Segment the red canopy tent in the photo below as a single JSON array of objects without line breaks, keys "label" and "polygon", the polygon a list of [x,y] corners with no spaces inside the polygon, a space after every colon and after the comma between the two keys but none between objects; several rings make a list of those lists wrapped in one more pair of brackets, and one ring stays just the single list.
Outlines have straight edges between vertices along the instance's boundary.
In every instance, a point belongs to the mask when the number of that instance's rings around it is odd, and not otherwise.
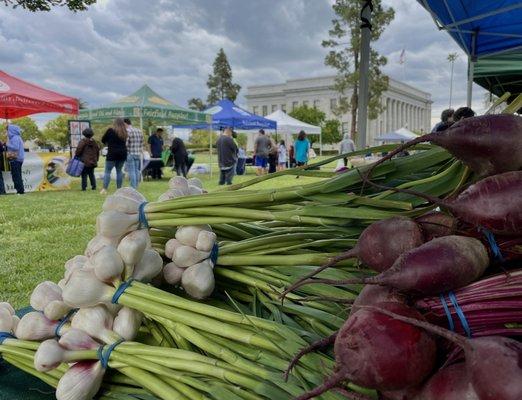
[{"label": "red canopy tent", "polygon": [[73,114],[78,114],[79,108],[79,103],[77,99],[60,94],[40,87],[12,76],[0,70],[0,118],[12,119],[38,113],[51,112]]}]

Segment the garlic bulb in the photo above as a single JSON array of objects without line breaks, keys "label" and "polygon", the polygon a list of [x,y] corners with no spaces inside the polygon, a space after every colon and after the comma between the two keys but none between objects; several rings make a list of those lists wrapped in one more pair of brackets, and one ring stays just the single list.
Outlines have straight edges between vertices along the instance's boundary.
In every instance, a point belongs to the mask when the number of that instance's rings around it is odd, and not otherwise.
[{"label": "garlic bulb", "polygon": [[10,303],[6,302],[0,302],[0,309],[3,308],[7,310],[12,315],[16,314],[15,313],[15,310],[11,305]]},{"label": "garlic bulb", "polygon": [[200,188],[196,186],[189,186],[188,191],[188,195],[199,195],[203,193],[203,190]]},{"label": "garlic bulb", "polygon": [[92,400],[101,387],[102,382],[105,371],[99,361],[83,361],[75,364],[68,370],[67,370],[59,381],[56,390],[56,400]]},{"label": "garlic bulb", "polygon": [[94,273],[99,280],[106,282],[110,282],[116,278],[120,278],[124,269],[124,264],[122,259],[116,248],[112,246],[106,246],[101,249],[91,258],[91,262],[94,268]]},{"label": "garlic bulb", "polygon": [[100,235],[106,236],[110,238],[120,238],[127,233],[136,229],[138,225],[138,214],[128,214],[117,211],[104,211],[99,214],[96,220],[96,232]]},{"label": "garlic bulb", "polygon": [[135,200],[137,202],[141,204],[142,203],[146,201],[146,198],[138,191],[131,187],[125,187],[118,189],[114,192],[114,196],[120,197],[124,197]]},{"label": "garlic bulb", "polygon": [[137,335],[143,319],[143,315],[141,312],[125,307],[123,307],[115,318],[113,325],[113,331],[123,338],[127,341],[133,341]]},{"label": "garlic bulb", "polygon": [[188,184],[189,186],[193,186],[197,187],[201,189],[203,189],[203,185],[200,179],[196,178],[191,178],[189,179],[188,180]]},{"label": "garlic bulb", "polygon": [[182,276],[182,285],[186,292],[192,297],[196,299],[203,299],[209,296],[213,292],[215,285],[215,281],[212,264],[209,260],[206,260],[201,263],[188,267],[184,272]]},{"label": "garlic bulb", "polygon": [[182,246],[182,244],[176,239],[169,239],[165,245],[165,255],[167,258],[172,259],[174,252],[176,248]]},{"label": "garlic bulb", "polygon": [[203,230],[198,234],[198,238],[196,244],[196,249],[201,251],[210,252],[212,249],[217,239],[217,237],[215,233],[210,231]]},{"label": "garlic bulb", "polygon": [[7,308],[0,308],[0,332],[5,332],[9,333],[13,331],[13,317],[10,312]]},{"label": "garlic bulb", "polygon": [[125,236],[120,242],[117,249],[126,266],[133,266],[139,262],[143,255],[144,251],[147,247],[150,242],[150,237],[147,229],[140,229],[132,232]]},{"label": "garlic bulb", "polygon": [[170,189],[176,189],[180,190],[186,194],[188,193],[189,186],[186,178],[178,176],[176,176],[170,179],[168,184]]},{"label": "garlic bulb", "polygon": [[98,306],[87,308],[82,308],[76,313],[72,319],[71,324],[73,328],[82,330],[92,337],[106,343],[111,343],[120,339],[112,330],[113,322],[113,318],[104,305],[96,305]]},{"label": "garlic bulb", "polygon": [[181,246],[176,248],[172,257],[172,261],[176,263],[179,267],[188,267],[196,264],[204,260],[210,256],[210,252],[205,252],[199,251],[194,248],[190,246]]},{"label": "garlic bulb", "polygon": [[66,278],[62,279],[56,284],[62,289],[62,292],[64,287],[65,287],[67,280]]},{"label": "garlic bulb", "polygon": [[117,211],[129,214],[135,214],[139,212],[139,207],[142,202],[139,202],[134,199],[127,197],[114,194],[106,197],[102,207],[103,211]]},{"label": "garlic bulb", "polygon": [[62,300],[62,289],[58,285],[53,282],[48,281],[44,281],[36,286],[32,293],[30,297],[30,304],[32,308],[38,311],[43,311],[46,305],[52,301],[57,300]]},{"label": "garlic bulb", "polygon": [[152,249],[146,249],[143,254],[143,256],[140,261],[136,264],[132,275],[134,279],[141,281],[145,283],[149,283],[152,279],[160,273],[163,267],[163,260],[160,254],[156,251]]},{"label": "garlic bulb", "polygon": [[77,255],[67,261],[66,262],[64,266],[66,270],[79,267],[80,268],[88,261],[88,257],[84,255]]},{"label": "garlic bulb", "polygon": [[[40,312],[29,312],[22,317],[18,323],[15,331],[15,335],[18,339],[25,340],[39,341],[55,337],[56,333],[55,331],[59,323],[56,321],[52,321],[47,318]],[[67,331],[69,328],[68,324],[64,324],[58,333],[61,334]]]},{"label": "garlic bulb", "polygon": [[180,283],[181,281],[182,276],[185,269],[178,266],[173,262],[166,264],[163,269],[163,276],[166,282],[172,285],[176,285]]},{"label": "garlic bulb", "polygon": [[95,306],[97,304],[110,302],[115,291],[114,287],[108,285],[98,280],[92,271],[77,270],[73,272],[63,290],[62,294],[64,302],[71,307],[76,308]]},{"label": "garlic bulb", "polygon": [[72,308],[66,304],[61,300],[53,300],[46,305],[43,311],[46,317],[51,320],[57,320],[61,319],[67,315],[67,314]]},{"label": "garlic bulb", "polygon": [[164,201],[180,197],[186,196],[188,194],[184,191],[179,189],[170,189],[158,197],[158,201]]},{"label": "garlic bulb", "polygon": [[89,258],[93,256],[102,248],[109,245],[116,247],[119,241],[119,237],[113,238],[108,237],[101,235],[97,235],[92,239],[90,240],[87,246],[84,254]]},{"label": "garlic bulb", "polygon": [[11,332],[15,333],[17,329],[17,327],[20,321],[20,318],[16,315],[12,315],[12,327]]},{"label": "garlic bulb", "polygon": [[86,333],[84,331],[77,329],[73,328],[61,336],[58,342],[64,349],[71,350],[91,350],[98,349],[101,345],[93,339]]},{"label": "garlic bulb", "polygon": [[184,245],[193,247],[195,248],[197,243],[198,237],[201,231],[205,230],[206,231],[211,231],[210,225],[192,225],[190,226],[183,226],[177,229],[175,237],[180,243]]},{"label": "garlic bulb", "polygon": [[37,371],[44,372],[50,371],[58,367],[61,363],[65,361],[66,350],[60,346],[58,342],[54,339],[50,339],[42,342],[39,346],[34,356],[34,366]]}]

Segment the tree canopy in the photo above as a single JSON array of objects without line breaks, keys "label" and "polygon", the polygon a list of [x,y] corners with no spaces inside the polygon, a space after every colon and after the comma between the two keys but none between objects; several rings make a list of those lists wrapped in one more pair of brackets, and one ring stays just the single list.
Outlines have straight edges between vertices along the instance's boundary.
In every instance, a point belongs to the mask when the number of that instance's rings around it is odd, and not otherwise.
[{"label": "tree canopy", "polygon": [[[22,131],[22,137],[24,141],[26,140],[41,139],[41,133],[38,127],[33,119],[29,117],[21,117],[23,118],[13,119],[10,123],[14,125],[18,125]],[[6,128],[6,124],[4,123],[0,125],[0,132],[4,132]]]},{"label": "tree canopy", "polygon": [[57,144],[61,146],[66,146],[69,142],[69,138],[68,121],[71,119],[75,119],[75,116],[64,114],[52,120],[48,121],[42,133],[43,140],[47,143],[53,143]]},{"label": "tree canopy", "polygon": [[[332,22],[332,27],[329,31],[329,40],[323,41],[322,46],[331,49],[325,58],[325,64],[336,69],[337,73],[335,88],[341,95],[340,101],[335,114],[340,115],[350,111],[351,115],[351,133],[355,135],[357,124],[358,94],[360,63],[361,34],[360,21],[361,0],[336,0],[332,6],[335,16]],[[370,63],[369,82],[370,92],[368,111],[369,119],[375,119],[383,111],[384,107],[381,102],[381,95],[388,87],[388,77],[382,73],[381,68],[387,63],[387,59],[372,48],[370,55]],[[382,6],[382,0],[373,0],[372,25],[371,38],[372,42],[377,41],[395,16],[394,8]],[[351,90],[351,99],[345,98],[347,90]]]},{"label": "tree canopy", "polygon": [[213,74],[209,75],[207,82],[207,85],[210,91],[207,100],[208,104],[212,104],[223,99],[228,99],[232,101],[235,101],[239,93],[241,86],[232,82],[232,70],[224,51],[221,47],[213,63]]},{"label": "tree canopy", "polygon": [[312,125],[321,126],[323,122],[324,122],[326,118],[326,114],[322,111],[314,107],[308,107],[307,105],[303,105],[293,109],[289,114],[292,117]]},{"label": "tree canopy", "polygon": [[28,10],[33,12],[42,11],[50,11],[53,7],[60,6],[64,6],[68,8],[73,11],[82,11],[87,9],[89,5],[95,4],[97,0],[1,0],[6,6],[10,6],[14,8],[21,7]]}]

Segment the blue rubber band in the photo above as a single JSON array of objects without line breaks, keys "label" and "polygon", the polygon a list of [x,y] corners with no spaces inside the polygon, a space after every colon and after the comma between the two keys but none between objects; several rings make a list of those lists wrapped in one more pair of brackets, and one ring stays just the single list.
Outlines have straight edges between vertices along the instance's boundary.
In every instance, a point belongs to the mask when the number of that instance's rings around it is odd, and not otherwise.
[{"label": "blue rubber band", "polygon": [[5,340],[8,339],[15,339],[16,337],[10,333],[6,332],[0,332],[0,345],[2,345]]},{"label": "blue rubber band", "polygon": [[215,265],[217,262],[218,257],[219,253],[219,247],[217,243],[214,243],[209,257],[212,263]]},{"label": "blue rubber band", "polygon": [[135,279],[131,278],[121,284],[120,285],[114,294],[111,301],[114,304],[118,304],[119,299],[126,289],[131,286],[134,280]]},{"label": "blue rubber band", "polygon": [[61,336],[59,334],[60,330],[70,319],[78,310],[79,309],[73,309],[69,311],[64,318],[62,318],[58,324],[55,329],[55,336],[57,337]]},{"label": "blue rubber band", "polygon": [[146,202],[141,203],[138,210],[139,214],[138,229],[147,229],[150,227],[149,226],[146,215],[144,209],[148,202],[144,201]]},{"label": "blue rubber band", "polygon": [[124,342],[124,339],[121,339],[107,346],[100,346],[97,351],[97,355],[99,360],[100,360],[101,364],[104,369],[107,369],[109,363],[110,357],[115,348],[123,342]]},{"label": "blue rubber band", "polygon": [[463,311],[459,305],[456,297],[454,293],[449,291],[448,296],[456,312],[462,326],[468,338],[472,338],[472,333],[470,327],[466,318]]},{"label": "blue rubber band", "polygon": [[504,261],[504,258],[501,252],[500,248],[497,243],[494,235],[490,230],[483,228],[481,228],[481,230],[487,240],[493,254],[494,258],[500,261]]},{"label": "blue rubber band", "polygon": [[448,321],[449,330],[450,330],[453,332],[455,332],[455,328],[453,319],[445,298],[444,294],[440,294],[440,299],[447,317]]}]

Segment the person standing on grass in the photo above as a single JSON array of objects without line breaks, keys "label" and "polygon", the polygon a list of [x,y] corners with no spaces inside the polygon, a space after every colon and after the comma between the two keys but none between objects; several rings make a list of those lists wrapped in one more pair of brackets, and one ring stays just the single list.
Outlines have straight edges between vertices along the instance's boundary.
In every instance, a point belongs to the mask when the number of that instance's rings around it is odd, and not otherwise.
[{"label": "person standing on grass", "polygon": [[90,127],[81,132],[84,137],[79,143],[76,149],[75,156],[79,158],[84,165],[81,175],[81,190],[86,192],[87,184],[87,177],[90,181],[92,190],[96,190],[96,181],[94,173],[94,170],[97,166],[99,158],[100,147],[93,138],[94,134],[93,130]]},{"label": "person standing on grass", "polygon": [[103,189],[99,192],[102,194],[106,194],[111,180],[111,172],[114,167],[116,170],[116,182],[117,188],[121,188],[123,183],[123,174],[122,169],[127,157],[127,149],[126,145],[127,139],[127,131],[123,118],[116,118],[113,124],[113,126],[106,131],[102,138],[102,143],[108,147],[103,182]]},{"label": "person standing on grass", "polygon": [[164,143],[162,136],[164,131],[162,128],[158,128],[154,134],[149,137],[148,142],[150,149],[151,158],[155,158],[159,160],[151,160],[152,179],[161,179],[162,175],[162,168],[163,164],[161,160],[163,151]]},{"label": "person standing on grass", "polygon": [[22,176],[22,167],[24,160],[24,144],[21,135],[21,130],[19,126],[15,125],[8,125],[7,130],[8,141],[7,144],[7,156],[10,166],[12,178],[17,194],[24,194],[25,192]]},{"label": "person standing on grass", "polygon": [[301,130],[298,135],[297,139],[294,143],[295,153],[295,159],[298,166],[302,166],[308,164],[308,156],[310,149],[310,143],[306,136],[305,131]]},{"label": "person standing on grass", "polygon": [[235,173],[235,168],[238,158],[238,148],[232,137],[232,129],[227,127],[219,137],[216,144],[220,174],[219,185],[225,185],[223,184],[231,185],[233,177]]},{"label": "person standing on grass", "polygon": [[268,169],[268,173],[273,173],[277,171],[278,159],[278,147],[274,139],[270,136],[267,137],[270,139],[270,148],[268,160],[269,167]]},{"label": "person standing on grass", "polygon": [[182,176],[186,178],[188,171],[188,153],[185,146],[184,141],[180,138],[176,136],[173,140],[170,148],[174,161],[174,168],[172,169],[176,171],[177,176]]},{"label": "person standing on grass", "polygon": [[132,124],[129,118],[125,118],[124,121],[127,134],[126,146],[127,150],[127,155],[126,164],[131,187],[137,189],[140,181],[141,171],[141,161],[143,149],[143,134],[141,130],[132,126]]},{"label": "person standing on grass", "polygon": [[254,147],[255,165],[257,168],[256,172],[257,176],[266,174],[267,170],[268,162],[268,158],[270,151],[271,147],[271,143],[270,138],[267,137],[264,130],[260,128],[258,137],[256,139]]},{"label": "person standing on grass", "polygon": [[4,195],[6,194],[4,181],[3,179],[3,175],[2,170],[6,169],[4,163],[3,165],[4,160],[3,155],[4,157],[4,153],[6,150],[1,140],[0,141],[0,190],[0,195]]},{"label": "person standing on grass", "polygon": [[[339,145],[339,154],[344,154],[354,152],[356,149],[354,141],[350,138],[350,134],[346,133],[343,138]],[[343,159],[345,168],[348,164],[348,159],[349,158],[345,157]]]},{"label": "person standing on grass", "polygon": [[278,163],[277,170],[280,171],[285,170],[287,163],[287,151],[286,147],[285,142],[284,140],[281,140],[278,147]]}]

